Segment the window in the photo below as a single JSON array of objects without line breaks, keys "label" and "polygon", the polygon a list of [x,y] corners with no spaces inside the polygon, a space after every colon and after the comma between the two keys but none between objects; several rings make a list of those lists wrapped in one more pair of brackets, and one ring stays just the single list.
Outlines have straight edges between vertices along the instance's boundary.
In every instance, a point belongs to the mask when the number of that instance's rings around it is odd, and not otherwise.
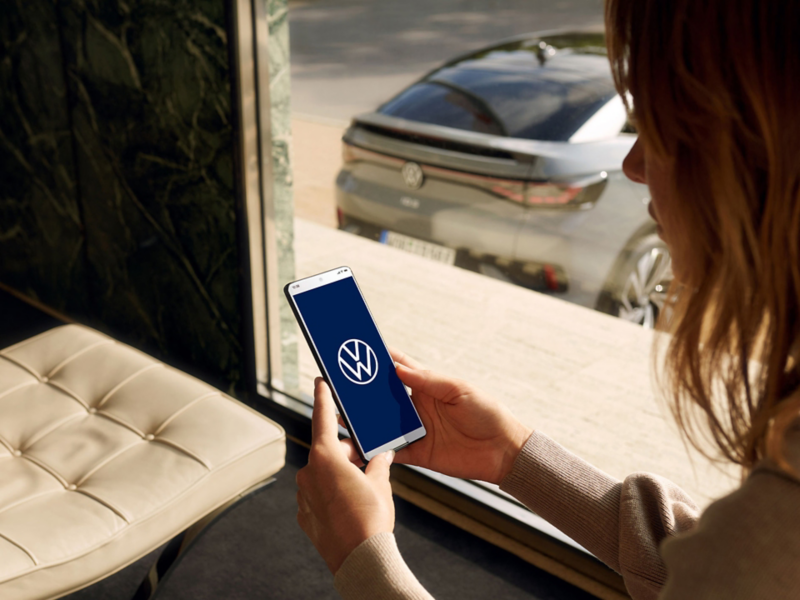
[{"label": "window", "polygon": [[[269,177],[261,178],[266,254],[253,257],[264,264],[270,354],[259,374],[264,396],[305,418],[310,414],[312,383],[319,371],[280,291],[288,281],[345,265],[352,267],[385,340],[430,367],[470,381],[507,404],[518,417],[619,479],[634,471],[652,471],[679,483],[702,505],[734,485],[726,474],[687,461],[685,450],[650,387],[651,331],[671,276],[669,255],[647,213],[648,190],[623,178],[620,164],[636,138],[624,132],[625,115],[615,94],[600,34],[562,34],[542,37],[527,33],[544,27],[525,1],[513,2],[495,14],[488,3],[469,24],[432,2],[411,15],[398,0],[364,2],[290,4],[293,47],[292,181],[295,201],[286,194],[284,139],[288,139],[288,112],[275,71],[264,73],[266,60],[257,61],[258,85],[271,81],[273,116],[269,132],[262,127],[261,157],[273,155]],[[571,542],[493,487],[417,471],[397,470],[423,493],[508,533],[509,522],[522,528],[517,541],[536,531],[555,545],[540,551],[561,557]],[[562,14],[563,25],[584,17],[586,25],[602,19],[599,6],[595,15]],[[415,162],[423,177],[403,178],[403,167]],[[482,35],[475,35],[474,22],[484,23]],[[258,109],[263,123],[270,106]],[[276,125],[276,112],[287,120]]]},{"label": "window", "polygon": [[522,75],[518,67],[514,70],[488,69],[482,64],[443,69],[430,79],[436,82],[446,82],[467,90],[484,101],[502,121],[505,130],[510,137],[547,141],[566,141],[582,124],[616,94],[609,73],[599,77],[592,75],[598,63],[608,62],[602,57],[573,55],[553,59],[544,65]]},{"label": "window", "polygon": [[[461,129],[525,139],[547,141],[566,141],[616,96],[607,59],[595,46],[585,47],[584,43],[603,44],[602,35],[579,35],[541,38],[531,35],[512,43],[506,43],[476,52],[448,63],[398,95],[380,108],[381,113],[417,121]],[[558,50],[547,41],[559,44]]]},{"label": "window", "polygon": [[497,135],[504,135],[505,131],[481,100],[454,86],[433,81],[416,84],[390,101],[380,109],[381,113],[411,120],[464,130]]}]

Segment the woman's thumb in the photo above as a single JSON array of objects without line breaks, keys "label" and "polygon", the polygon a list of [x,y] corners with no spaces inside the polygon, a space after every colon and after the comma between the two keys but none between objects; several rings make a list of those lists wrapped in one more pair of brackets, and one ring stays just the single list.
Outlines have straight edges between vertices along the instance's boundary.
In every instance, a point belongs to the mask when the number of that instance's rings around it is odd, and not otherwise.
[{"label": "woman's thumb", "polygon": [[456,385],[457,381],[428,370],[413,370],[401,364],[398,364],[396,370],[399,377],[404,384],[408,386],[414,391],[418,391],[438,399],[443,399],[453,390]]},{"label": "woman's thumb", "polygon": [[377,481],[386,480],[389,478],[390,466],[394,459],[395,453],[394,449],[377,456],[370,460],[365,470],[366,477]]}]

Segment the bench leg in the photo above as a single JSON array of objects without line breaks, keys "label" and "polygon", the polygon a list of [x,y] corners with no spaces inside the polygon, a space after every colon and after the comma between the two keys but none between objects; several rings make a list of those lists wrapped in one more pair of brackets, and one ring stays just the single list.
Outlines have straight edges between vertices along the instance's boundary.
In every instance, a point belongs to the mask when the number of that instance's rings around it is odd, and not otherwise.
[{"label": "bench leg", "polygon": [[214,523],[241,501],[258,492],[275,481],[273,477],[251,487],[204,517],[170,540],[133,596],[131,600],[152,600],[178,566],[182,559],[198,539],[209,530]]}]

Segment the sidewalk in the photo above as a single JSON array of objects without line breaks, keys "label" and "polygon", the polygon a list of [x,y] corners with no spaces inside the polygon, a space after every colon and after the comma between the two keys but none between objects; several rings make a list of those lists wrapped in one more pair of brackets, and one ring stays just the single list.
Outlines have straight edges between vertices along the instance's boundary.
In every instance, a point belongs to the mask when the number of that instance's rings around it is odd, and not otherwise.
[{"label": "sidewalk", "polygon": [[294,185],[295,216],[325,226],[335,228],[337,224],[335,197],[335,180],[341,165],[341,138],[348,123],[322,119],[315,119],[303,116],[294,115],[292,119],[292,162]]},{"label": "sidewalk", "polygon": [[[572,451],[619,479],[638,471],[654,472],[679,484],[702,506],[737,486],[736,472],[730,469],[727,476],[695,454],[688,455],[666,410],[655,399],[650,374],[653,333],[618,319],[471,272],[439,264],[320,224],[321,218],[295,220],[296,273],[298,278],[347,264],[354,270],[387,344],[399,348],[431,368],[465,379],[506,403],[529,426],[541,430]],[[318,370],[304,342],[300,343],[301,388],[309,393]],[[299,207],[324,196],[323,178],[298,183],[297,191]],[[329,141],[320,140],[319,149]],[[296,170],[298,181],[303,170]]]}]

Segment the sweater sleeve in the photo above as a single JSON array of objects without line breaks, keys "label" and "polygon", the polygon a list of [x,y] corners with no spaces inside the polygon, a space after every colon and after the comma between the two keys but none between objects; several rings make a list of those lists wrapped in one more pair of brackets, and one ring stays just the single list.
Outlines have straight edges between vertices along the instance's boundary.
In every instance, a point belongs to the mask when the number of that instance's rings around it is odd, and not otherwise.
[{"label": "sweater sleeve", "polygon": [[360,544],[348,557],[336,573],[334,579],[334,586],[344,600],[373,600],[379,598],[383,600],[434,600],[422,586],[407,566],[399,552],[394,535],[388,532],[374,535]]},{"label": "sweater sleeve", "polygon": [[699,509],[682,490],[667,480],[651,474],[633,474],[620,482],[574,455],[543,434],[535,431],[525,444],[511,471],[501,483],[501,489],[517,498],[532,510],[586,548],[613,569],[623,576],[627,588],[634,600],[655,600],[666,580],[666,569],[658,547],[665,538],[693,529],[698,519]]}]

